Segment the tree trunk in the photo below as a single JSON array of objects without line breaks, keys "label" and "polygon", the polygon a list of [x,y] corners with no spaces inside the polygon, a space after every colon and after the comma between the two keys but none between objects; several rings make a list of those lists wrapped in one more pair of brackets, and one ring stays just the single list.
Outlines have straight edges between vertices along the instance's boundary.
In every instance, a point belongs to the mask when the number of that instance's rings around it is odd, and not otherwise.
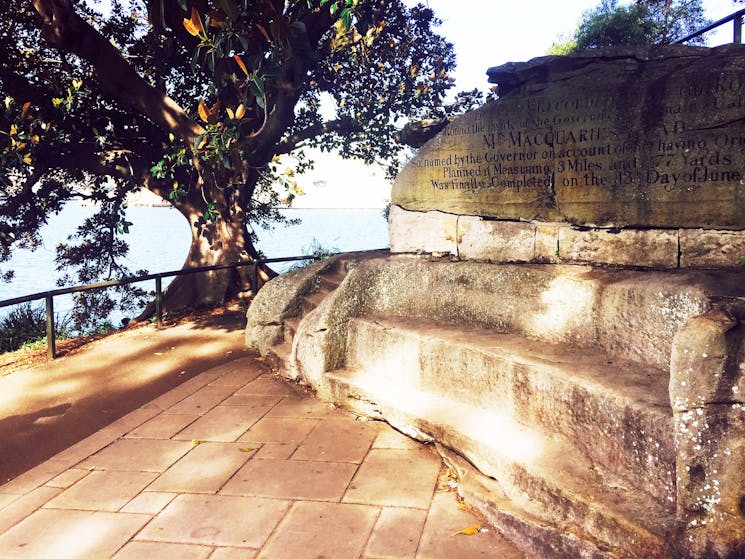
[{"label": "tree trunk", "polygon": [[[195,195],[172,205],[186,217],[191,231],[191,243],[188,255],[182,269],[233,264],[239,262],[249,262],[258,259],[257,251],[252,242],[246,226],[245,214],[241,211],[233,211],[230,217],[223,215],[215,221],[206,221],[203,215],[203,202],[200,196]],[[163,293],[162,305],[165,312],[178,313],[197,308],[218,306],[234,298],[251,299],[254,290],[277,274],[265,265],[260,267],[257,274],[258,286],[253,286],[253,266],[243,266],[238,268],[176,276]],[[142,321],[155,315],[155,305],[152,301],[136,320]]]}]

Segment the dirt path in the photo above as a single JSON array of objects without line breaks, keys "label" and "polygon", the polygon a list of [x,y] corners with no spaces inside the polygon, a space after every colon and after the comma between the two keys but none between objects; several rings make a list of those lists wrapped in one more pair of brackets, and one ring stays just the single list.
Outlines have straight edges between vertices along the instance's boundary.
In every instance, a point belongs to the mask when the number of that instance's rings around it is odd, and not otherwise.
[{"label": "dirt path", "polygon": [[0,484],[4,483],[202,371],[221,363],[247,355],[243,342],[244,314],[237,311],[192,319],[160,330],[148,325],[119,332],[84,346],[54,361],[37,363],[0,377]]}]

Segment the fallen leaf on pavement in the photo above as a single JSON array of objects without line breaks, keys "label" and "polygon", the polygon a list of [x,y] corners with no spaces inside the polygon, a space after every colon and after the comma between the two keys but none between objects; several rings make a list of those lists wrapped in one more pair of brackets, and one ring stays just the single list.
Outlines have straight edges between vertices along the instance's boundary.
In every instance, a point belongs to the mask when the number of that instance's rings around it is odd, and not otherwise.
[{"label": "fallen leaf on pavement", "polygon": [[477,533],[481,530],[481,526],[480,524],[477,524],[470,526],[459,531],[454,534],[455,535],[473,535]]}]

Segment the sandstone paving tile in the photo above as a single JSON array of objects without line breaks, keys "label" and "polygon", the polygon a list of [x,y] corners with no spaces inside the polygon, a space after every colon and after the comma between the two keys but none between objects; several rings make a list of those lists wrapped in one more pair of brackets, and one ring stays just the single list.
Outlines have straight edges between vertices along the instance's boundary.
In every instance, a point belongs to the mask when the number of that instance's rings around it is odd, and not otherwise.
[{"label": "sandstone paving tile", "polygon": [[127,544],[118,552],[114,555],[112,559],[207,559],[210,555],[213,549],[212,547],[197,545],[165,543],[163,542],[144,542],[134,541]]},{"label": "sandstone paving tile", "polygon": [[139,408],[135,410],[115,421],[108,426],[109,429],[115,429],[119,430],[121,436],[135,429],[155,416],[158,415],[159,411],[151,408]]},{"label": "sandstone paving tile", "polygon": [[129,471],[104,471],[96,470],[75,484],[65,490],[59,495],[45,504],[43,508],[86,510],[95,510],[113,512],[118,511],[155,479],[157,473],[151,472]]},{"label": "sandstone paving tile", "polygon": [[0,510],[1,510],[6,506],[20,497],[20,495],[14,494],[0,494]]},{"label": "sandstone paving tile", "polygon": [[[4,507],[0,512],[0,534],[23,520],[35,511],[40,508],[47,502],[61,493],[62,489],[50,487],[40,487],[27,494],[19,497]],[[1,551],[3,546],[0,546]]]},{"label": "sandstone paving tile", "polygon": [[216,493],[233,474],[252,456],[258,447],[242,443],[217,443],[205,442],[198,445],[172,466],[147,488],[152,491],[161,491],[183,493]]},{"label": "sandstone paving tile", "polygon": [[108,432],[101,430],[80,441],[67,449],[59,453],[52,458],[53,461],[62,463],[71,466],[77,464],[92,455],[109,445],[117,438]]},{"label": "sandstone paving tile", "polygon": [[379,512],[378,508],[365,506],[334,503],[308,502],[297,502],[293,506],[267,544],[257,556],[261,559],[316,559],[321,557],[337,559],[357,559],[363,550]]},{"label": "sandstone paving tile", "polygon": [[404,508],[384,508],[381,513],[376,523],[365,551],[365,557],[371,559],[411,559],[415,557],[421,534],[427,515],[427,511],[423,510]]},{"label": "sandstone paving tile", "polygon": [[293,397],[284,397],[267,415],[268,417],[287,418],[325,418],[333,415],[342,413],[331,405],[327,403],[312,397],[305,397],[301,398]]},{"label": "sandstone paving tile", "polygon": [[323,420],[309,435],[293,455],[293,459],[302,460],[313,460],[335,462],[351,462],[358,463],[363,460],[378,432],[378,427],[375,423],[344,418],[328,418]]},{"label": "sandstone paving tile", "polygon": [[22,495],[30,492],[43,485],[64,471],[68,469],[69,463],[52,459],[44,462],[18,476],[12,480],[0,486],[0,494],[9,494]]},{"label": "sandstone paving tile", "polygon": [[208,559],[253,559],[256,557],[257,551],[249,549],[224,547],[220,548],[215,548],[215,549]]},{"label": "sandstone paving tile", "polygon": [[63,472],[45,484],[48,487],[55,487],[65,489],[76,483],[90,473],[90,470],[77,468],[73,468]]},{"label": "sandstone paving tile", "polygon": [[113,441],[117,440],[121,438],[131,429],[137,426],[133,424],[129,425],[123,424],[116,424],[112,423],[97,432],[104,438],[108,437],[109,441]]},{"label": "sandstone paving tile", "polygon": [[298,444],[270,443],[263,443],[257,451],[253,458],[254,459],[267,459],[286,460],[290,458],[297,448]]},{"label": "sandstone paving tile", "polygon": [[262,371],[252,363],[253,358],[245,358],[229,363],[234,368],[226,372],[213,380],[210,385],[218,385],[235,387],[236,389],[241,388],[261,375]]},{"label": "sandstone paving tile", "polygon": [[388,506],[412,507],[426,509],[430,504],[441,465],[440,458],[428,449],[424,448],[416,450],[374,449],[366,456],[344,496],[343,501]]},{"label": "sandstone paving tile", "polygon": [[211,368],[203,373],[213,376],[213,381],[215,380],[235,372],[247,371],[252,372],[257,376],[263,373],[264,371],[263,367],[257,362],[255,356],[246,356],[231,360]]},{"label": "sandstone paving tile", "polygon": [[79,465],[78,467],[105,470],[146,471],[163,472],[185,454],[193,448],[192,442],[182,441],[140,439],[122,439],[113,443],[92,456]]},{"label": "sandstone paving tile", "polygon": [[121,512],[155,515],[162,511],[165,506],[171,502],[177,495],[176,493],[145,491],[135,497],[121,509]]},{"label": "sandstone paving tile", "polygon": [[319,423],[319,419],[313,419],[281,417],[264,417],[252,426],[245,434],[240,437],[239,441],[294,444],[299,445]]},{"label": "sandstone paving tile", "polygon": [[225,547],[252,548],[257,549],[261,547],[289,508],[290,502],[273,499],[251,498],[220,495],[196,495],[184,494],[177,497],[136,536],[134,540],[197,544]]},{"label": "sandstone paving tile", "polygon": [[236,392],[237,395],[244,395],[248,394],[263,395],[297,396],[299,390],[288,383],[281,380],[270,374],[263,374],[237,391]]},{"label": "sandstone paving tile", "polygon": [[213,386],[207,385],[186,397],[166,410],[167,413],[180,414],[196,414],[201,415],[206,413],[224,400],[235,391],[235,388],[230,386]]},{"label": "sandstone paving tile", "polygon": [[356,469],[356,465],[348,463],[316,462],[308,462],[292,460],[266,460],[250,460],[224,486],[219,494],[234,495],[247,495],[297,500],[301,499],[336,501],[340,500]]},{"label": "sandstone paving tile", "polygon": [[141,438],[168,439],[175,435],[201,416],[194,414],[176,414],[162,413],[131,431],[126,436],[129,438]]},{"label": "sandstone paving tile", "polygon": [[214,408],[173,437],[175,439],[200,440],[224,442],[231,442],[235,441],[263,416],[271,407],[262,407],[232,406],[220,405]]},{"label": "sandstone paving tile", "polygon": [[285,397],[281,395],[263,394],[241,394],[235,393],[222,402],[221,405],[232,406],[247,406],[264,408],[267,407],[271,408],[281,401]]},{"label": "sandstone paving tile", "polygon": [[451,559],[455,558],[472,559],[482,558],[487,559],[525,559],[525,554],[505,539],[493,527],[469,536],[456,534],[459,530],[481,523],[478,517],[467,511],[459,509],[454,492],[437,492],[434,497],[425,523],[416,559]]},{"label": "sandstone paving tile", "polygon": [[203,373],[186,381],[175,388],[156,398],[143,406],[160,410],[165,410],[177,404],[208,384],[217,377]]},{"label": "sandstone paving tile", "polygon": [[421,448],[423,443],[417,441],[390,427],[383,427],[380,431],[377,437],[373,443],[371,448],[383,448],[405,450]]},{"label": "sandstone paving tile", "polygon": [[39,559],[43,558],[68,559],[89,559],[108,558],[128,541],[150,518],[144,515],[138,515],[103,512],[44,509],[36,512],[14,527],[0,536],[0,547],[3,559]]}]

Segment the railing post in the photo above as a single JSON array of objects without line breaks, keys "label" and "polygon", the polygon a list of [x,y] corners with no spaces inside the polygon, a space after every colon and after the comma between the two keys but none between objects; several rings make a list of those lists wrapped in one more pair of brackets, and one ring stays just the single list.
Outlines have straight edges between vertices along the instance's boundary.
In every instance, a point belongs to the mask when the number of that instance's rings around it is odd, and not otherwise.
[{"label": "railing post", "polygon": [[739,14],[734,18],[733,22],[734,26],[733,43],[738,44],[742,44],[742,35],[743,15]]},{"label": "railing post", "polygon": [[258,291],[258,264],[254,260],[252,268],[252,286],[253,296],[255,297]]},{"label": "railing post", "polygon": [[55,320],[54,315],[53,295],[49,294],[45,296],[46,308],[46,328],[47,344],[48,356],[51,360],[56,358]]},{"label": "railing post", "polygon": [[156,291],[155,301],[156,311],[156,324],[157,328],[162,328],[162,279],[159,275],[155,277]]}]

